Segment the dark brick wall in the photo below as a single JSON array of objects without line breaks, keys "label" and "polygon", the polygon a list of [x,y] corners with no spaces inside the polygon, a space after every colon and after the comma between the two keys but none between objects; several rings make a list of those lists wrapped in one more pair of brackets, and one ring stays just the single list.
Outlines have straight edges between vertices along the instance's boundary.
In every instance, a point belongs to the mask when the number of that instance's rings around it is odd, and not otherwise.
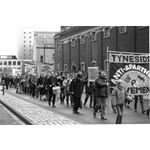
[{"label": "dark brick wall", "polygon": [[[119,29],[120,28],[115,26],[111,28],[110,33],[110,37],[105,38],[103,30],[100,30],[96,32],[96,41],[91,41],[91,35],[89,31],[87,31],[85,39],[85,43],[83,44],[80,43],[80,37],[81,36],[77,35],[75,42],[75,46],[73,48],[71,45],[71,41],[72,37],[71,36],[90,29],[94,29],[94,27],[81,27],[75,28],[71,30],[66,33],[61,33],[60,37],[56,38],[55,43],[60,43],[60,41],[66,38],[70,39],[68,43],[65,43],[61,45],[60,51],[56,51],[56,48],[55,51],[55,64],[59,64],[61,70],[62,72],[64,68],[64,64],[67,64],[68,70],[69,72],[73,63],[76,65],[76,71],[80,70],[80,66],[81,62],[85,62],[86,64],[86,71],[88,66],[92,66],[92,61],[96,61],[96,62],[100,69],[104,69],[104,61],[107,57],[106,50],[107,52],[107,47],[109,47],[109,50],[115,51],[138,52],[143,52],[148,53],[149,51],[149,27],[147,27],[139,29],[138,27],[128,26],[127,28],[127,32],[122,34],[120,34]],[[57,72],[57,68],[56,66],[56,70]]]},{"label": "dark brick wall", "polygon": [[136,28],[136,52],[144,52],[149,53],[149,28],[147,27],[143,28],[140,29]]}]

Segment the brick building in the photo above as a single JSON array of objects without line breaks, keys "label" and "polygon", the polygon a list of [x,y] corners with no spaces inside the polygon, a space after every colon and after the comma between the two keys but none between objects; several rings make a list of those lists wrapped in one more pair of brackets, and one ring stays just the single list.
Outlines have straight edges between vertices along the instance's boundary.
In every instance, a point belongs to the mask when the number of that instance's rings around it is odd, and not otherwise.
[{"label": "brick building", "polygon": [[55,71],[69,71],[67,72],[74,71],[80,71],[78,70],[85,72],[87,71],[87,67],[97,66],[101,69],[106,69],[107,50],[109,47],[109,50],[113,51],[136,52],[148,53],[149,51],[149,27],[145,26],[71,26],[63,26],[58,34],[55,35]]}]

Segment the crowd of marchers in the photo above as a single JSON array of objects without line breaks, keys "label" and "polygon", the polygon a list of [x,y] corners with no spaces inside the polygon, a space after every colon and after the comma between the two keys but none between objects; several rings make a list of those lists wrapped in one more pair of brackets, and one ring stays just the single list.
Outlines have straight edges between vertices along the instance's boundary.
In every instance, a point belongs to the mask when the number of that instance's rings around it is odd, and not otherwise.
[{"label": "crowd of marchers", "polygon": [[[80,114],[79,109],[86,106],[89,99],[89,106],[92,110],[94,119],[97,117],[97,112],[100,112],[101,120],[107,120],[105,113],[106,103],[109,97],[111,101],[111,105],[113,112],[117,114],[116,120],[116,124],[121,124],[122,122],[123,113],[124,107],[130,108],[130,103],[133,102],[133,98],[128,94],[124,86],[124,81],[120,80],[116,83],[116,87],[110,92],[109,88],[109,84],[107,79],[107,75],[104,71],[100,70],[98,75],[95,81],[89,81],[88,76],[84,76],[81,72],[75,73],[60,73],[62,74],[54,73],[42,74],[38,77],[37,75],[33,74],[18,75],[14,77],[5,75],[2,76],[1,81],[3,80],[6,87],[6,89],[13,87],[16,89],[16,93],[21,94],[27,94],[33,97],[38,98],[42,101],[47,101],[49,106],[56,107],[56,99],[59,99],[60,103],[72,107],[73,114]],[[143,97],[144,96],[140,95],[134,97],[134,111],[137,111],[137,103],[139,99],[141,106],[141,112],[146,114],[149,117],[150,108],[144,109],[143,101]],[[85,93],[85,99],[80,100],[84,91]]]}]

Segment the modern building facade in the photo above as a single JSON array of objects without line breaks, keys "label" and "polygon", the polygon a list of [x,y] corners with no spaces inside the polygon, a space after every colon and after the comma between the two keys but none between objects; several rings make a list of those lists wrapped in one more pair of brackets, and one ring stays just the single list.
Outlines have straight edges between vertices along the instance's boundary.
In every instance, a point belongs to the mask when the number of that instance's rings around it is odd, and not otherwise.
[{"label": "modern building facade", "polygon": [[87,72],[87,67],[97,66],[101,69],[106,69],[107,51],[107,50],[116,51],[132,52],[147,53],[149,52],[149,27],[145,26],[71,26],[63,26],[61,32],[55,35],[55,71],[61,72],[68,71],[66,72],[75,71],[79,71]]},{"label": "modern building facade", "polygon": [[0,55],[0,76],[3,74],[12,75],[16,75],[17,73],[21,73],[22,69],[22,62],[19,60],[18,60],[16,56],[12,55]]},{"label": "modern building facade", "polygon": [[25,30],[20,31],[18,37],[18,58],[22,60],[32,60],[33,58],[33,48],[34,32],[32,30],[28,29],[23,29]]}]

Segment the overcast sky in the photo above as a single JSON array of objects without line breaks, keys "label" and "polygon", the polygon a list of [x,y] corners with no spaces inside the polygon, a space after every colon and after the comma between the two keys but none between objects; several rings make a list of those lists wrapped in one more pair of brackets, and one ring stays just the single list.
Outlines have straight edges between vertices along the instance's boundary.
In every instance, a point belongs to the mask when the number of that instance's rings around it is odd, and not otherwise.
[{"label": "overcast sky", "polygon": [[6,54],[16,54],[17,50],[17,35],[20,28],[27,28],[25,27],[31,28],[37,31],[60,31],[60,25],[56,24],[53,16],[54,14],[50,11],[49,11],[52,6],[51,6],[49,2],[49,5],[44,5],[44,7],[40,4],[44,4],[45,0],[43,0],[43,3],[39,3],[39,1],[32,0],[12,0],[14,1],[8,0],[4,0],[6,1],[1,2],[0,7],[0,53],[1,55]]},{"label": "overcast sky", "polygon": [[[109,25],[139,25],[149,25],[149,17],[146,17],[146,13],[148,16],[149,5],[144,5],[144,12],[141,8],[141,3],[137,4],[136,2],[136,7],[138,11],[133,11],[134,1],[133,3],[129,0],[124,1],[123,6],[119,7],[117,4],[117,9],[115,9],[111,6],[114,4],[114,1],[110,1],[106,0],[100,3],[99,4],[99,0],[94,0],[91,7],[91,1],[83,0],[78,0],[70,2],[70,0],[12,0],[4,0],[0,2],[0,54],[16,54],[17,48],[17,32],[20,27],[34,27],[35,30],[42,31],[60,31],[60,26],[81,25],[87,26],[96,25],[102,25],[100,26]],[[120,0],[114,0],[119,4]]]}]

